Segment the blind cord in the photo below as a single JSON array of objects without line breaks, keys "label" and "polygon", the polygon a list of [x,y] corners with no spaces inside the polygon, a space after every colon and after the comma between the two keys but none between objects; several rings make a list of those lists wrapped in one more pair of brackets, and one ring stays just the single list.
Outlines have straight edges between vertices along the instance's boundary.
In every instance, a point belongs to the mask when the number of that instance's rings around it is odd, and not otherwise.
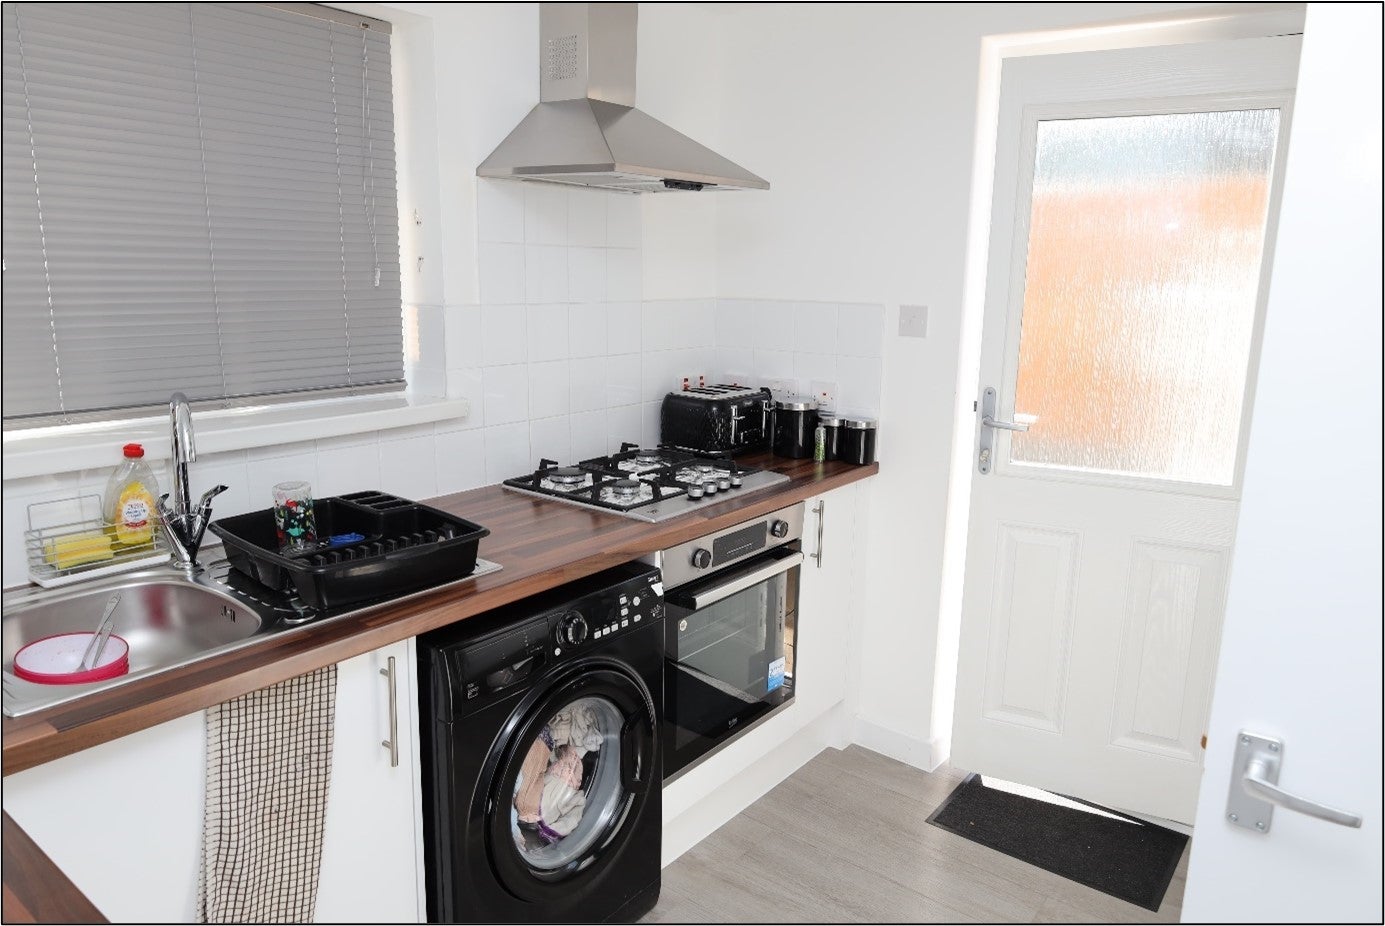
[{"label": "blind cord", "polygon": [[329,44],[329,60],[336,170],[339,229],[339,245],[342,285],[343,316],[346,342],[346,376],[348,385],[352,385],[350,318],[347,267],[344,234],[344,220],[341,160],[340,128],[338,114],[335,57],[334,27],[332,21],[326,21]]},{"label": "blind cord", "polygon": [[366,142],[369,185],[369,193],[366,188],[367,175],[363,174],[362,180],[363,198],[363,208],[371,237],[373,265],[373,286],[378,288],[381,281],[381,269],[379,259],[376,219],[375,184],[373,150],[373,136],[370,118],[368,79],[370,64],[368,50],[369,27],[365,24],[361,24],[362,46],[362,126]]},{"label": "blind cord", "polygon": [[66,420],[66,410],[57,332],[44,221],[38,163],[34,133],[23,34],[18,5],[13,5],[14,17],[24,95],[26,126],[33,169],[40,247],[43,264],[46,299],[49,313],[50,333],[57,384],[58,412]]}]

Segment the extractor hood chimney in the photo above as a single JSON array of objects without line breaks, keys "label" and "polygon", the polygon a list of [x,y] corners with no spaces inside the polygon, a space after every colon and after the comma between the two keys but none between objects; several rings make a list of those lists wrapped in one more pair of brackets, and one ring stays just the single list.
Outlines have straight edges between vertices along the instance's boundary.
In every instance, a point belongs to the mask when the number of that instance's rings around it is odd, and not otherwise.
[{"label": "extractor hood chimney", "polygon": [[635,108],[638,3],[540,3],[540,102],[477,169],[477,176],[561,183],[630,192],[655,192],[769,188],[768,182]]}]

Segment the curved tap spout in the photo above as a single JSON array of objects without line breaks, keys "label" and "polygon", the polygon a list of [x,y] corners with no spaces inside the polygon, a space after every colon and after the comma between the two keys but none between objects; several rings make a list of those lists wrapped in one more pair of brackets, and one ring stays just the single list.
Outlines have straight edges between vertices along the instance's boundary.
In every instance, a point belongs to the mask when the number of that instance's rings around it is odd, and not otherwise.
[{"label": "curved tap spout", "polygon": [[184,392],[175,392],[170,399],[171,449],[171,464],[173,472],[172,500],[175,513],[182,515],[191,514],[192,508],[188,475],[188,464],[196,459],[194,433],[190,406]]}]

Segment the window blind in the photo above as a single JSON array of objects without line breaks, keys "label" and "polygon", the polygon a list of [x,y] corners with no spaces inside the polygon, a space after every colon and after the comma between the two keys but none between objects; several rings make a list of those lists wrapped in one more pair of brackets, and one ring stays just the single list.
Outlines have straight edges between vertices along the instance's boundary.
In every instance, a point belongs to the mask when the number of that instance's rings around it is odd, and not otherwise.
[{"label": "window blind", "polygon": [[5,3],[3,15],[3,414],[7,425],[90,417],[165,403],[179,389],[195,400],[226,402],[315,391],[403,388],[403,357],[396,183],[389,37],[386,24],[323,9],[318,16],[262,4],[159,3]]}]

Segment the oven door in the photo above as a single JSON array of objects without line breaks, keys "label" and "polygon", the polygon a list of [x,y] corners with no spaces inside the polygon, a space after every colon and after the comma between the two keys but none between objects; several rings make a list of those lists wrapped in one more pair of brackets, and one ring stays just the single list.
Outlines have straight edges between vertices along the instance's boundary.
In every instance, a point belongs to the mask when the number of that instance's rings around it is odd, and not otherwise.
[{"label": "oven door", "polygon": [[664,769],[666,782],[708,755],[759,720],[792,700],[795,682],[794,653],[799,577],[803,556],[797,542],[766,553],[747,562],[669,591],[666,595],[666,637]]}]

